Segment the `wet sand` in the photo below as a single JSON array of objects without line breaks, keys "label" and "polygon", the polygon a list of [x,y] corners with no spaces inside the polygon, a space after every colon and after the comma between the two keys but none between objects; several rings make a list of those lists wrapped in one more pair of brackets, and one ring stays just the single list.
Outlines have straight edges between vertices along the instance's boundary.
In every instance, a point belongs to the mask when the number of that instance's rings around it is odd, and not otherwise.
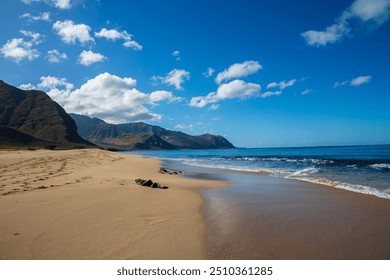
[{"label": "wet sand", "polygon": [[[159,160],[119,154],[98,150],[44,151],[0,151],[0,259],[206,259],[205,233],[206,227],[201,211],[203,201],[199,192],[194,188],[226,186],[225,182],[208,182],[183,178],[173,175],[158,173],[160,166]],[[149,179],[170,187],[166,190],[141,187],[133,181],[138,178]]]},{"label": "wet sand", "polygon": [[232,186],[228,188],[202,190],[205,200],[203,211],[205,216],[208,228],[207,235],[207,257],[211,259],[384,259],[390,259],[390,200],[296,180],[291,180],[258,174],[232,172],[215,169],[207,169],[167,163],[167,166],[182,168],[189,177],[225,180],[232,181]]}]

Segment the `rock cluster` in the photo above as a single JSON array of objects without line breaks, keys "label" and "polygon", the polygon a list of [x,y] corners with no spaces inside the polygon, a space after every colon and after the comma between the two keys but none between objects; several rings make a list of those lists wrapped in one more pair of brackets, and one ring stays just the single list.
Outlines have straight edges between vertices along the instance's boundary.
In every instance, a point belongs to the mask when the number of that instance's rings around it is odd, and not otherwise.
[{"label": "rock cluster", "polygon": [[138,185],[152,188],[167,189],[168,189],[168,186],[161,186],[160,184],[149,179],[149,180],[140,179],[136,179],[135,181]]},{"label": "rock cluster", "polygon": [[164,174],[176,175],[182,172],[178,171],[171,171],[164,168],[160,168],[159,173]]}]

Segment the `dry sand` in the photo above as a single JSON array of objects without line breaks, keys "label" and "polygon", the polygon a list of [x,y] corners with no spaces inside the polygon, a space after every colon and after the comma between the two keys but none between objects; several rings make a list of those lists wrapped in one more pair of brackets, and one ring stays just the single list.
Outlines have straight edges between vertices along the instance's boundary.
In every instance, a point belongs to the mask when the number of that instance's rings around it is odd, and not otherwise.
[{"label": "dry sand", "polygon": [[[225,182],[186,179],[179,176],[158,173],[160,166],[159,160],[90,149],[90,150],[54,151],[0,151],[0,259],[206,259],[205,232],[205,223],[201,214],[202,198],[195,188],[221,187],[226,186]],[[151,179],[170,188],[166,190],[142,187],[134,183],[135,178]]]}]

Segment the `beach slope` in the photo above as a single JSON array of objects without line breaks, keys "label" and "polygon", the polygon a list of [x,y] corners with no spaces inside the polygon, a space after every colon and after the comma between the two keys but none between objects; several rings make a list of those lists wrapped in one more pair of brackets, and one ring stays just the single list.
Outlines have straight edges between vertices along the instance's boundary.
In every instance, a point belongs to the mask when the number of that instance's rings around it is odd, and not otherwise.
[{"label": "beach slope", "polygon": [[[201,214],[202,200],[201,194],[193,189],[201,187],[221,187],[227,184],[222,182],[186,179],[179,176],[159,173],[160,160],[113,153],[94,149],[63,151],[0,151],[0,250],[0,259],[202,259],[206,258],[205,235],[205,223]],[[170,187],[166,190],[142,187],[133,182],[136,178],[149,179]]]}]

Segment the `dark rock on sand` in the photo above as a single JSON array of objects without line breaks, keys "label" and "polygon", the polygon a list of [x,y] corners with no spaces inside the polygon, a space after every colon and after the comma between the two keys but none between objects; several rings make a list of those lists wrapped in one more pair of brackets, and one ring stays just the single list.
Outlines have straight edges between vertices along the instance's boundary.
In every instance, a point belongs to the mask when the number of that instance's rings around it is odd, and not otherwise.
[{"label": "dark rock on sand", "polygon": [[163,174],[170,173],[167,169],[163,168],[160,168],[159,173]]},{"label": "dark rock on sand", "polygon": [[155,182],[151,181],[153,180],[146,180],[138,178],[139,179],[135,179],[135,181],[138,185],[143,186],[154,188],[164,189],[168,189],[168,187],[166,186],[161,186],[159,183]]},{"label": "dark rock on sand", "polygon": [[153,181],[151,180],[147,180],[147,181],[142,183],[142,186],[146,186],[149,187],[153,185]]},{"label": "dark rock on sand", "polygon": [[146,182],[146,180],[140,179],[136,179],[135,182],[140,185],[141,185]]},{"label": "dark rock on sand", "polygon": [[164,174],[176,175],[182,172],[178,171],[171,171],[164,168],[160,168],[159,173]]}]

